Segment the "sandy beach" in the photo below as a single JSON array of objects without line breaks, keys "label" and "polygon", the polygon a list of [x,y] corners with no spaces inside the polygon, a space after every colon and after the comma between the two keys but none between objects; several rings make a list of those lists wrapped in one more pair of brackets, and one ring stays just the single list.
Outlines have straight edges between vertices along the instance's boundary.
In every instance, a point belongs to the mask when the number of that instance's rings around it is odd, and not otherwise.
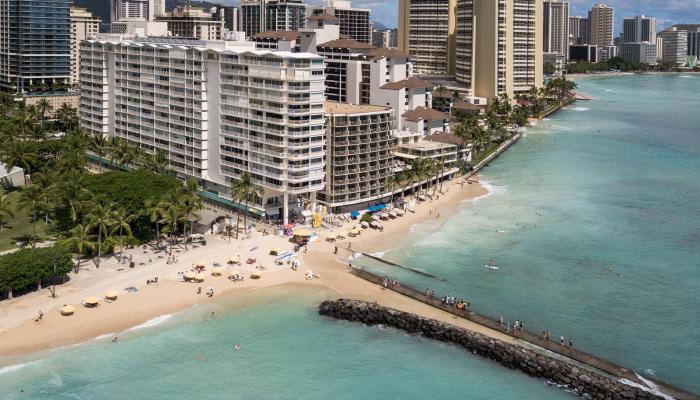
[{"label": "sandy beach", "polygon": [[[460,203],[489,194],[474,175],[467,184],[461,177],[445,183],[439,198],[418,203],[413,210],[402,217],[384,222],[384,231],[367,229],[358,237],[331,243],[322,240],[329,235],[350,229],[355,221],[333,231],[323,228],[315,230],[321,237],[308,245],[307,251],[297,254],[302,266],[295,272],[287,264],[278,267],[269,253],[273,247],[282,252],[292,251],[294,246],[288,238],[254,232],[251,238],[237,240],[223,236],[206,234],[207,246],[177,248],[177,263],[168,264],[165,250],[156,251],[150,247],[127,250],[123,254],[132,256],[137,266],[133,269],[121,264],[113,257],[105,258],[98,270],[91,261],[84,261],[80,272],[72,275],[69,283],[57,287],[57,298],[52,298],[46,289],[13,299],[0,302],[0,356],[25,354],[82,342],[107,334],[118,336],[120,332],[160,316],[183,310],[200,303],[215,302],[224,296],[245,296],[246,292],[258,288],[272,288],[292,285],[305,287],[311,290],[332,290],[338,296],[378,302],[384,305],[454,324],[508,341],[513,339],[500,333],[464,320],[457,320],[451,315],[393,292],[384,290],[348,273],[348,260],[352,253],[346,250],[350,241],[352,251],[371,253],[388,250],[408,237],[415,240],[439,227],[460,209]],[[180,274],[203,262],[207,265],[205,282],[200,283],[182,282]],[[80,304],[89,295],[102,299],[98,308],[86,308]],[[227,279],[231,269],[241,271],[247,278],[242,282],[233,282]],[[64,304],[74,305],[77,311],[71,316],[62,316],[59,311]],[[104,301],[104,294],[110,290],[119,291],[119,299],[110,303]],[[213,262],[219,262],[224,269],[223,276],[211,276]],[[225,261],[240,256],[243,266],[228,266]],[[319,277],[308,281],[304,275],[309,270]],[[128,286],[138,287],[139,291],[132,293],[123,291]],[[34,321],[40,309],[44,314],[42,321]],[[204,294],[211,286],[215,295],[210,298]],[[261,274],[261,279],[249,279],[250,273]],[[256,258],[256,263],[249,265],[245,263],[247,258]],[[158,284],[145,284],[157,276]],[[336,245],[339,251],[337,255],[332,254]],[[196,293],[201,286],[202,294]]]}]

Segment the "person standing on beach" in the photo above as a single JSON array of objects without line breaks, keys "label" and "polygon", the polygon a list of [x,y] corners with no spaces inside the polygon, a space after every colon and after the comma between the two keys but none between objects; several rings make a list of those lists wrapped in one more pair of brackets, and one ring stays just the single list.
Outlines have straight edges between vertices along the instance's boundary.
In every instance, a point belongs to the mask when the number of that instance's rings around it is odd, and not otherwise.
[{"label": "person standing on beach", "polygon": [[573,348],[573,339],[570,337],[569,336],[568,343],[569,347]]},{"label": "person standing on beach", "polygon": [[565,340],[563,336],[560,336],[560,342],[561,346],[565,346]]}]

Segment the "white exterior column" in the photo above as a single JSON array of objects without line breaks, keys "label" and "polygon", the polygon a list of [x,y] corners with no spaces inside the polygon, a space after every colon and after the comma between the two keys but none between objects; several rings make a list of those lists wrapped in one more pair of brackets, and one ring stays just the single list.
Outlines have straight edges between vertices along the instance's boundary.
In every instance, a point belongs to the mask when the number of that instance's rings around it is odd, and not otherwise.
[{"label": "white exterior column", "polygon": [[289,199],[289,195],[286,191],[283,195],[283,225],[287,225],[289,223],[288,218],[289,209],[288,205]]}]

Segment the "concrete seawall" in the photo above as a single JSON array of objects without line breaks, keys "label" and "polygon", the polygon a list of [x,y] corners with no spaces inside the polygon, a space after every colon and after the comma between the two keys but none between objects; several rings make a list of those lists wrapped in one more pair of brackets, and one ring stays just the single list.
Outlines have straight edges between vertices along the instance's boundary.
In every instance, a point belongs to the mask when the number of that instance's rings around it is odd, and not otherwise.
[{"label": "concrete seawall", "polygon": [[[634,372],[601,358],[574,348],[560,345],[556,340],[544,342],[540,336],[527,331],[515,333],[505,333],[497,320],[470,310],[459,310],[454,307],[442,304],[441,300],[427,296],[423,292],[402,283],[389,289],[423,303],[491,329],[499,331],[514,337],[522,342],[522,348],[527,348],[540,354],[555,354],[564,359],[569,359],[571,363],[577,363],[601,375],[612,377],[616,380],[624,379],[646,387],[647,383],[642,381]],[[679,400],[700,400],[699,396],[655,379],[646,379],[659,387],[661,391]],[[381,285],[381,277],[363,269],[351,268],[350,273],[374,284]],[[557,383],[567,384],[558,380]]]},{"label": "concrete seawall", "polygon": [[506,367],[519,370],[531,376],[549,380],[566,386],[580,395],[586,395],[596,399],[627,399],[654,400],[663,398],[634,386],[624,384],[615,379],[576,366],[569,362],[495,339],[448,324],[409,313],[357,300],[340,299],[336,301],[325,301],[319,307],[319,314],[333,318],[373,325],[381,324],[404,330],[410,333],[417,333],[432,339],[453,343],[472,353],[495,361]]}]

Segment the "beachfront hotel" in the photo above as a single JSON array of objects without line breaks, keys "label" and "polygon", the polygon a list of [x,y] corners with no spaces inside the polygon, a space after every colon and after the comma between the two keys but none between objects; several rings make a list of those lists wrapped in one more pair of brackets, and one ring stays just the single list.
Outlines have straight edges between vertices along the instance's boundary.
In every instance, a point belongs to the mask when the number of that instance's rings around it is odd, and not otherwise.
[{"label": "beachfront hotel", "polygon": [[325,144],[324,113],[324,66],[322,57],[307,53],[275,52],[255,50],[252,42],[207,42],[191,39],[155,37],[110,38],[82,42],[80,123],[87,132],[119,137],[149,152],[162,151],[167,153],[171,167],[180,178],[194,178],[199,182],[207,199],[226,205],[232,205],[228,187],[246,171],[264,191],[263,200],[253,206],[256,215],[281,216],[283,223],[288,221],[290,204],[296,204],[298,196],[314,197],[315,193],[324,188]]},{"label": "beachfront hotel", "polygon": [[386,200],[389,191],[388,181],[393,174],[394,158],[394,139],[392,132],[393,113],[391,107],[371,105],[358,105],[334,102],[326,102],[326,138],[327,148],[326,187],[318,196],[319,202],[326,205],[333,213],[346,212],[368,207]]},{"label": "beachfront hotel", "polygon": [[352,8],[350,0],[326,0],[324,6],[311,8],[311,16],[322,14],[326,14],[337,18],[341,35],[350,39],[363,43],[372,43],[372,23],[370,20],[370,9]]},{"label": "beachfront hotel", "polygon": [[399,0],[399,26],[398,41],[399,49],[409,54],[413,60],[415,73],[419,75],[433,75],[452,76],[468,95],[488,99],[505,94],[512,96],[527,91],[533,86],[541,87],[543,83],[543,11],[542,0],[452,0],[448,1],[428,0]]}]

